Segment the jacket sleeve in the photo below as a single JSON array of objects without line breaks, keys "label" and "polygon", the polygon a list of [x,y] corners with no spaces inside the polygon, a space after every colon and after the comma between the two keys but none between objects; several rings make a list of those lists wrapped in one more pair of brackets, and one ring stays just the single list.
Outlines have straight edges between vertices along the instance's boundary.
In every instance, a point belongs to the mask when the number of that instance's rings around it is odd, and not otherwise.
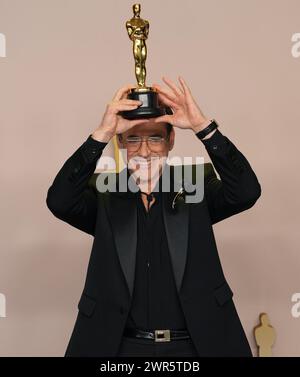
[{"label": "jacket sleeve", "polygon": [[47,193],[46,202],[47,206],[54,216],[76,228],[94,236],[94,232],[97,214],[97,195],[94,189],[88,185],[89,180],[92,176],[95,170],[98,159],[101,157],[103,150],[108,143],[98,141],[94,139],[89,135],[85,142],[71,155],[61,168],[55,178]]},{"label": "jacket sleeve", "polygon": [[[246,158],[236,147],[232,142],[217,129],[210,139],[202,140],[213,164],[210,164],[211,168],[206,172],[204,182],[204,193],[208,206],[212,223],[213,224],[248,209],[253,206],[261,194],[261,187],[255,174]],[[213,166],[214,166],[221,179],[218,179]],[[200,139],[198,134],[195,135]]]}]

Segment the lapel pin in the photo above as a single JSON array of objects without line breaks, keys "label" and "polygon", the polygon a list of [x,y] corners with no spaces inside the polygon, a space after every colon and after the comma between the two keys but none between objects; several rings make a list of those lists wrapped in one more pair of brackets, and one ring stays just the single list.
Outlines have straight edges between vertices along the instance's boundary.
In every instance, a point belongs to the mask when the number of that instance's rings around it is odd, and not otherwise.
[{"label": "lapel pin", "polygon": [[182,200],[184,196],[185,192],[184,188],[182,186],[179,191],[176,194],[172,202],[172,208],[174,211],[177,201],[181,199]]}]

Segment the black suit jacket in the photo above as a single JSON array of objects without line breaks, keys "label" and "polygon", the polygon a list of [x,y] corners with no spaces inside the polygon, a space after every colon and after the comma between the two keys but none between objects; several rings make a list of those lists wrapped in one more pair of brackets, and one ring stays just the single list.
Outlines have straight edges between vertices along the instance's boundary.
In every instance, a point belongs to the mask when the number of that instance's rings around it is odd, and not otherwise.
[{"label": "black suit jacket", "polygon": [[[179,297],[191,337],[200,356],[252,356],[250,348],[232,298],[233,293],[223,273],[214,236],[212,225],[222,220],[252,207],[261,194],[261,188],[256,176],[245,157],[226,136],[217,130],[211,138],[203,142],[213,163],[204,163],[204,199],[197,203],[180,202],[173,211],[172,204],[177,190],[162,193],[163,215],[174,275]],[[137,236],[137,212],[135,201],[120,191],[98,192],[96,182],[95,166],[106,144],[93,140],[90,136],[65,163],[58,173],[48,191],[46,200],[48,208],[58,218],[94,237],[85,284],[78,305],[78,314],[65,356],[93,356],[102,357],[117,356],[133,293]],[[125,168],[120,174],[113,174],[118,189],[119,175],[128,172]],[[174,184],[174,166],[167,165]],[[216,175],[214,167],[220,175],[220,180]]]}]

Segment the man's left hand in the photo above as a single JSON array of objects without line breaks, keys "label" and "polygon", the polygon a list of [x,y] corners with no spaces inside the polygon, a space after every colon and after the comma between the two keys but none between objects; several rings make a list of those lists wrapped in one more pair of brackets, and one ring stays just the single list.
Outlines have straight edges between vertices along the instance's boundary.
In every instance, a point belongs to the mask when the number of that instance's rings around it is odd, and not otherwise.
[{"label": "man's left hand", "polygon": [[169,79],[163,76],[162,79],[170,89],[163,88],[156,83],[151,86],[157,89],[159,101],[163,104],[170,107],[173,112],[173,115],[165,115],[155,118],[153,122],[166,122],[171,124],[176,127],[184,129],[192,129],[195,133],[200,131],[205,128],[208,120],[204,115],[193,97],[190,89],[183,78],[180,76],[178,77],[180,85],[178,87]]}]

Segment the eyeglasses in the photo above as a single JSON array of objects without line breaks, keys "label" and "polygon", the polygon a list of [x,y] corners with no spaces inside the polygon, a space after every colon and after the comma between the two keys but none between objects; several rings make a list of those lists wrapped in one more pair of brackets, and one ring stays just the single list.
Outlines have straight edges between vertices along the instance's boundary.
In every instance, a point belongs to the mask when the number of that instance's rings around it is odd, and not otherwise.
[{"label": "eyeglasses", "polygon": [[127,148],[128,150],[133,151],[140,149],[142,142],[142,141],[146,141],[147,143],[148,148],[153,151],[156,151],[161,149],[163,145],[169,138],[168,135],[165,139],[165,137],[157,136],[147,136],[143,137],[137,136],[128,136],[123,142]]}]

